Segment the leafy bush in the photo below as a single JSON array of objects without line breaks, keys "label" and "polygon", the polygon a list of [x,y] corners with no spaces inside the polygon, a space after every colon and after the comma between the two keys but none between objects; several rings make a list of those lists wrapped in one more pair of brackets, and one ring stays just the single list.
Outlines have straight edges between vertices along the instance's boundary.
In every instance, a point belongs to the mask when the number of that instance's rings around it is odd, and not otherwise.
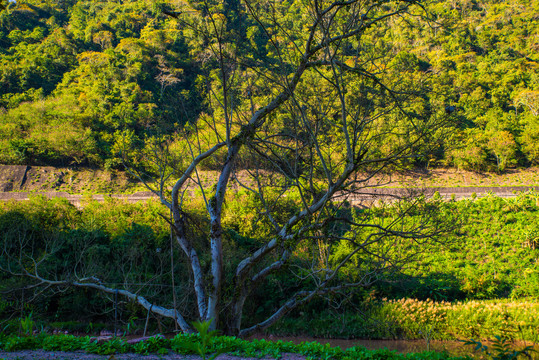
[{"label": "leafy bush", "polygon": [[89,337],[77,337],[69,335],[64,335],[60,335],[50,336],[43,336],[40,342],[40,346],[43,350],[52,351],[75,351],[84,348],[90,341]]},{"label": "leafy bush", "polygon": [[168,349],[171,345],[168,340],[161,336],[154,336],[142,341],[137,343],[132,346],[133,351],[138,354],[149,355],[147,354],[153,353],[164,354],[168,353]]},{"label": "leafy bush", "polygon": [[470,340],[464,342],[464,345],[468,345],[475,346],[475,351],[479,350],[483,352],[493,360],[516,360],[524,356],[531,359],[531,353],[535,352],[532,346],[526,346],[519,350],[515,350],[513,347],[514,344],[507,338],[502,336],[497,335],[490,348],[478,341]]},{"label": "leafy bush", "polygon": [[[452,301],[469,299],[524,298],[539,298],[539,264],[536,260],[539,256],[539,249],[536,245],[535,235],[539,233],[539,194],[531,192],[505,199],[494,196],[446,203],[448,210],[459,214],[461,224],[455,233],[451,234],[445,245],[441,244],[422,252],[420,261],[407,265],[402,273],[388,276],[374,286],[378,298],[385,297],[395,299],[407,297],[425,300],[429,299]],[[408,246],[411,252],[422,250],[412,243]],[[351,268],[350,275],[355,274]]]}]

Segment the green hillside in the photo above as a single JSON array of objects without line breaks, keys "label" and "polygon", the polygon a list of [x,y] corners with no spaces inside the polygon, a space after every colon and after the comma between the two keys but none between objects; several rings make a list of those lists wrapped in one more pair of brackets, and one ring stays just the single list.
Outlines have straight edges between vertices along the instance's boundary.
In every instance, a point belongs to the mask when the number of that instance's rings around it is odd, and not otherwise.
[{"label": "green hillside", "polygon": [[[207,53],[208,41],[170,15],[183,4],[173,1],[55,1],[21,0],[16,2],[4,1],[0,16],[0,164],[83,165],[116,168],[122,165],[118,155],[125,146],[143,147],[152,136],[171,136],[173,146],[183,146],[173,135],[186,124],[196,124],[211,115],[210,94],[219,64]],[[382,50],[392,55],[378,65],[390,70],[385,75],[388,81],[401,81],[406,78],[424,78],[425,89],[417,108],[408,110],[422,116],[440,116],[432,108],[445,108],[453,119],[444,129],[444,141],[428,151],[429,155],[416,158],[401,166],[440,165],[479,170],[503,170],[509,166],[527,166],[539,163],[539,0],[496,1],[426,1],[424,15],[393,18],[368,34],[364,52],[350,55],[348,61],[357,62]],[[272,51],[268,38],[257,24],[244,16],[248,9],[237,0],[212,5],[212,11],[222,12],[227,25],[227,44],[244,63],[260,72],[275,65],[278,54]],[[294,11],[294,2],[285,2],[283,8],[290,23],[302,26]],[[200,10],[209,3],[192,1],[189,6]],[[244,94],[237,98],[249,107]],[[376,145],[384,152],[383,142]]]}]

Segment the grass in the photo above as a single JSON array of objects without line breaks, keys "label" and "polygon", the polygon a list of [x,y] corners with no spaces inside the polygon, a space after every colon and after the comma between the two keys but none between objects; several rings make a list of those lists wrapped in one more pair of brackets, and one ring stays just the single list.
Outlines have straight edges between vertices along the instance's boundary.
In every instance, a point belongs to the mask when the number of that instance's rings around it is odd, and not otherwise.
[{"label": "grass", "polygon": [[423,301],[412,299],[402,299],[383,302],[374,312],[375,317],[393,326],[393,331],[399,333],[403,337],[411,339],[424,339],[425,329],[432,329],[432,339],[461,339],[465,338],[486,339],[493,339],[499,334],[504,333],[512,339],[539,343],[539,301],[532,299],[509,300],[511,299],[462,301],[452,303],[444,301],[438,302],[430,300]]},{"label": "grass", "polygon": [[449,340],[472,339],[491,340],[501,334],[512,340],[539,343],[539,301],[532,299],[509,300],[511,299],[461,301],[455,302],[409,299],[375,301],[367,306],[363,314],[350,311],[338,314],[327,311],[321,314],[311,313],[305,316],[285,318],[271,328],[270,332],[283,336],[309,335],[314,337],[380,339],[435,340]]}]

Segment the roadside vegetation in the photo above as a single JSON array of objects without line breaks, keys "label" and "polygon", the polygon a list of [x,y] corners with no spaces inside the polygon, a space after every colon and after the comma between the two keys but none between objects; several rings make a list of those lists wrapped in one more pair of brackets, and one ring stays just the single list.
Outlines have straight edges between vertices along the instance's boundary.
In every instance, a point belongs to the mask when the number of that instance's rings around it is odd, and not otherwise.
[{"label": "roadside vegetation", "polygon": [[[360,338],[392,338],[423,339],[427,336],[432,339],[492,338],[504,332],[519,340],[538,341],[539,254],[537,225],[539,221],[539,196],[533,192],[511,199],[501,199],[493,196],[445,203],[446,210],[458,212],[461,223],[446,245],[440,245],[422,253],[421,260],[405,268],[398,274],[387,273],[371,286],[360,290],[345,299],[335,296],[316,300],[297,310],[267,331],[283,335],[309,334],[319,337]],[[103,283],[120,283],[141,295],[150,298],[157,296],[172,304],[169,225],[159,214],[163,211],[157,202],[126,204],[113,199],[102,203],[91,201],[79,210],[62,199],[47,200],[36,196],[31,201],[0,203],[0,225],[4,244],[15,244],[24,239],[34,244],[36,253],[55,245],[63,250],[46,262],[59,274],[70,274],[69,260],[81,256],[80,246],[84,243],[84,258],[78,259],[86,266],[96,269],[95,275]],[[97,331],[113,323],[113,300],[91,290],[77,290],[66,288],[59,292],[51,289],[34,293],[28,287],[33,283],[7,275],[1,279],[1,289],[4,294],[0,309],[4,331],[15,333],[20,329],[20,319],[30,318],[36,327],[86,332]],[[225,219],[228,264],[234,264],[235,256],[258,241],[248,236],[254,227],[263,237],[265,225],[251,213],[245,197],[227,199],[227,209]],[[277,272],[268,286],[256,291],[257,307],[248,309],[246,316],[255,318],[267,308],[277,307],[281,291],[297,286],[299,279]],[[142,331],[147,313],[134,303],[120,301],[120,327],[125,331]],[[154,317],[150,325],[155,332],[174,326],[165,319],[159,319],[159,330]],[[176,277],[176,291],[180,300],[188,279]],[[357,216],[380,216],[382,209],[363,209]],[[184,267],[174,249],[176,274]],[[203,215],[192,212],[191,221],[205,222]],[[353,279],[355,270],[352,263],[344,275]],[[392,213],[389,205],[383,212],[389,219]],[[332,248],[335,257],[339,256],[339,245]],[[177,306],[189,307],[183,300]],[[8,259],[3,258],[1,265],[5,267]],[[301,261],[301,252],[297,252],[297,261]]]}]

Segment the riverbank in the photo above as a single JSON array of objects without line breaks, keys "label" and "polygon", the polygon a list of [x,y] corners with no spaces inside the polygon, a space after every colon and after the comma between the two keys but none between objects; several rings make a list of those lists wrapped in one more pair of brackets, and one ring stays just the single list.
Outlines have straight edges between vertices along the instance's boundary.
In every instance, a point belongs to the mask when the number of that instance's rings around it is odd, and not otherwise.
[{"label": "riverbank", "polygon": [[[215,360],[254,360],[258,359],[269,360],[275,359],[288,360],[323,359],[333,353],[332,359],[360,359],[365,358],[388,359],[462,359],[466,357],[474,359],[486,359],[485,354],[462,341],[389,340],[341,339],[324,339],[300,336],[292,337],[282,337],[270,335],[258,334],[246,340],[224,337],[213,338],[208,347],[207,354],[213,354],[218,348],[228,347],[227,352],[217,356]],[[101,360],[105,359],[126,360],[142,359],[147,360],[201,360],[201,356],[189,353],[193,350],[185,344],[196,344],[198,335],[180,335],[145,339],[149,346],[142,342],[127,341],[123,338],[110,338],[108,342],[91,343],[91,338],[66,335],[54,336],[42,334],[34,338],[28,337],[12,338],[11,351],[5,351],[11,347],[0,341],[0,360]],[[519,351],[532,344],[528,342],[513,342],[507,344],[508,349]],[[536,344],[530,352],[531,359],[539,359],[539,345]],[[490,349],[494,349],[495,344],[487,341],[482,343]],[[33,348],[40,343],[43,348]],[[297,352],[284,352],[280,350],[293,351]],[[127,344],[136,344],[131,347]]]},{"label": "riverbank", "polygon": [[337,346],[324,345],[317,341],[313,342],[302,342],[295,344],[290,341],[268,341],[264,339],[243,340],[233,337],[217,337],[197,334],[193,335],[179,334],[170,339],[160,336],[154,337],[135,343],[126,341],[120,338],[114,338],[104,342],[97,342],[88,337],[77,337],[69,335],[54,335],[41,334],[34,337],[11,337],[0,339],[0,358],[7,359],[80,359],[89,360],[109,358],[128,360],[133,359],[149,359],[158,354],[160,359],[177,360],[196,360],[214,354],[221,354],[216,359],[226,360],[282,359],[287,360],[322,359],[342,360],[363,359],[383,359],[402,360],[407,359],[428,360],[432,359],[441,360],[459,359],[444,352],[439,353],[431,352],[400,354],[387,348],[376,350],[369,350],[362,346],[355,346],[344,349]]}]

